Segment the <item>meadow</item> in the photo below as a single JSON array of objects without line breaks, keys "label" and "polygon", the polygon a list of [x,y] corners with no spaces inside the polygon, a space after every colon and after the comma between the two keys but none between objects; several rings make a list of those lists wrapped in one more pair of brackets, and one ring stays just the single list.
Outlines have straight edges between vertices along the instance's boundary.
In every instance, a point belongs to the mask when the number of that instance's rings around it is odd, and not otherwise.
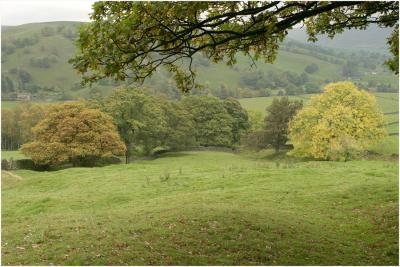
[{"label": "meadow", "polygon": [[[192,265],[354,266],[399,265],[399,120],[398,67],[393,60],[396,32],[394,28],[381,29],[398,20],[398,3],[321,3],[192,4],[93,3],[90,23],[60,21],[2,26],[2,100],[21,99],[27,92],[39,106],[23,106],[17,101],[2,101],[2,149],[22,149],[26,155],[19,151],[1,151],[1,265],[75,266]],[[350,79],[357,87],[372,91],[385,118],[385,122],[373,116],[369,99],[348,98],[357,95],[357,89],[350,83],[334,83],[332,94],[320,103],[321,109],[313,110],[293,123],[291,139],[287,141],[287,122],[301,106],[286,101],[272,102],[278,94],[309,103],[312,94],[327,84]],[[386,127],[388,135],[358,155],[358,142],[368,142],[383,135],[376,125]],[[201,97],[179,95],[180,89],[190,88],[193,70],[204,91],[194,87],[190,93]],[[46,110],[42,106],[76,99],[94,99],[91,103],[64,103]],[[291,144],[310,158],[294,158],[287,152]],[[327,116],[315,119],[314,115],[331,104],[338,105],[326,112]],[[342,36],[329,43],[321,36],[323,32]],[[273,103],[276,108],[265,121],[266,107]],[[81,83],[84,74],[94,82],[90,87]],[[355,111],[352,117],[340,106],[342,102]],[[150,95],[144,94],[133,87],[146,87]],[[362,24],[363,34],[353,28]],[[374,22],[380,22],[379,27],[367,27]],[[228,97],[236,96],[241,105]],[[268,129],[261,130],[266,120]],[[245,110],[258,112],[247,115]],[[243,98],[273,95],[269,97]]]},{"label": "meadow", "polygon": [[20,103],[17,101],[1,101],[1,108],[4,109],[11,109],[17,107],[17,105]]},{"label": "meadow", "polygon": [[265,154],[237,154],[222,152],[192,152],[170,153],[154,160],[140,161],[127,165],[115,165],[99,168],[75,168],[49,172],[22,170],[2,174],[2,265],[8,265],[188,265],[363,265],[398,265],[398,161],[356,161],[344,162],[276,160]]}]

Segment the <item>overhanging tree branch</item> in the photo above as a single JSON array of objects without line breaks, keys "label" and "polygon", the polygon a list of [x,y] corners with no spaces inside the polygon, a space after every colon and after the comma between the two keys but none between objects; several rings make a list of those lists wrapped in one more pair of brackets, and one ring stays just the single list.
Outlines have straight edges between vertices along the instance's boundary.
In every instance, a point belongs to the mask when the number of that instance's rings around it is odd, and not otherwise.
[{"label": "overhanging tree branch", "polygon": [[[142,81],[163,65],[173,73],[181,90],[188,91],[194,86],[195,72],[192,68],[193,55],[202,53],[215,62],[223,61],[231,65],[235,63],[236,53],[241,52],[257,60],[260,56],[270,63],[274,60],[280,44],[292,27],[301,23],[306,25],[310,40],[315,41],[318,34],[327,34],[331,37],[349,28],[363,29],[372,22],[383,27],[398,27],[398,2],[364,2],[360,1],[312,2],[293,1],[289,2],[268,1],[264,2],[180,2],[176,3],[164,2],[98,2],[93,6],[92,23],[82,29],[78,42],[80,50],[71,61],[75,69],[82,73],[84,82],[90,83],[105,77],[111,77],[118,80],[125,80],[130,72],[132,81]],[[398,48],[391,51],[398,56]],[[178,64],[179,59],[188,59]]]}]

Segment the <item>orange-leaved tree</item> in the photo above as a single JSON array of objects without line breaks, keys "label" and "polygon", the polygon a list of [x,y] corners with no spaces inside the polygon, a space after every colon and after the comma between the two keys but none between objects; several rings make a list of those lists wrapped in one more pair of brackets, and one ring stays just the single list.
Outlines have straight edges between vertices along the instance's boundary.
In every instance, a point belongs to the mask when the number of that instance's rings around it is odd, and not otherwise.
[{"label": "orange-leaved tree", "polygon": [[41,121],[32,129],[34,136],[33,141],[22,146],[21,149],[24,154],[30,156],[37,165],[55,166],[70,162],[76,165],[83,163],[92,165],[95,160],[105,157],[109,157],[115,155],[124,155],[125,151],[125,145],[121,140],[110,116],[98,110],[87,108],[82,102],[70,102],[51,106],[48,110],[45,118]]}]

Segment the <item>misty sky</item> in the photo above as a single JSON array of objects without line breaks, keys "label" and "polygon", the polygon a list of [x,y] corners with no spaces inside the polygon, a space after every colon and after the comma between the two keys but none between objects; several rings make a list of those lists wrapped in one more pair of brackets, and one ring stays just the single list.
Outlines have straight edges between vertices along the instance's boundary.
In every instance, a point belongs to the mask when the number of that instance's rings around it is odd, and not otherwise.
[{"label": "misty sky", "polygon": [[60,21],[89,21],[89,13],[91,13],[91,7],[95,0],[0,0],[1,24],[4,25],[17,25],[35,22]]}]

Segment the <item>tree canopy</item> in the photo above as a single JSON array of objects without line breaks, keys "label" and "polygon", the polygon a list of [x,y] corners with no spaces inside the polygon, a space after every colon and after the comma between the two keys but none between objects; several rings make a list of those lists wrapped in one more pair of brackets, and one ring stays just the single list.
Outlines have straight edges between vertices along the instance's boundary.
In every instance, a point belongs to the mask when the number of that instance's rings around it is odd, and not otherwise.
[{"label": "tree canopy", "polygon": [[13,109],[2,109],[1,112],[2,116],[1,117],[1,148],[5,150],[14,150],[19,149],[22,144],[32,141],[33,134],[31,129],[40,121],[44,118],[44,114],[46,109],[46,105],[32,104],[29,102],[23,102]]},{"label": "tree canopy", "polygon": [[279,99],[274,98],[273,102],[266,109],[268,114],[265,118],[265,130],[264,135],[266,143],[272,146],[277,153],[279,151],[280,147],[284,146],[288,140],[288,125],[289,121],[293,118],[297,111],[301,109],[303,105],[302,101],[296,100],[290,101],[288,97],[283,97]]},{"label": "tree canopy", "polygon": [[77,102],[67,103],[54,105],[47,110],[45,118],[38,123],[32,130],[34,135],[33,141],[22,146],[21,149],[24,154],[30,156],[35,163],[40,165],[55,166],[70,162],[77,164],[84,162],[90,163],[94,159],[116,155],[123,155],[125,151],[125,145],[121,140],[110,116],[98,110],[86,108],[82,103]]},{"label": "tree canopy", "polygon": [[159,138],[166,130],[166,122],[165,117],[161,108],[153,98],[136,89],[118,88],[110,96],[95,100],[94,107],[99,107],[102,111],[107,113],[113,117],[114,124],[116,125],[119,133],[127,148],[125,155],[127,164],[130,159],[132,150],[140,148],[146,152],[145,154],[147,154],[155,147],[162,144],[162,140]]},{"label": "tree canopy", "polygon": [[[233,127],[238,126],[233,123],[234,119],[221,101],[215,97],[201,96],[191,96],[183,99],[182,104],[185,109],[190,111],[194,121],[195,130],[193,134],[195,137],[197,143],[202,146],[231,146],[234,142],[233,134],[239,134],[240,127],[236,129]],[[244,121],[239,124],[246,124]]]},{"label": "tree canopy", "polygon": [[323,94],[312,97],[309,104],[297,113],[293,119],[289,124],[289,138],[294,146],[293,155],[314,157],[319,159],[338,160],[346,160],[358,154],[369,147],[370,145],[379,141],[387,134],[384,125],[384,115],[379,110],[374,96],[365,91],[359,90],[352,82],[339,82],[327,85]]},{"label": "tree canopy", "polygon": [[[106,77],[111,77],[117,80],[130,79],[141,82],[152,74],[162,65],[172,72],[179,88],[183,91],[188,91],[197,85],[195,81],[195,70],[192,63],[194,54],[201,53],[215,62],[225,61],[228,65],[236,64],[236,53],[242,52],[253,60],[264,58],[266,62],[274,62],[280,44],[294,25],[305,25],[310,41],[316,41],[318,34],[326,34],[331,38],[347,29],[364,29],[370,24],[377,24],[381,27],[394,27],[393,33],[389,39],[390,49],[393,54],[398,57],[398,1],[292,1],[288,2],[274,1],[214,2],[123,2],[101,1],[93,5],[92,21],[81,28],[78,44],[78,51],[74,58],[70,61],[78,72],[83,74],[83,83],[91,83]],[[387,63],[395,72],[399,71],[394,59]]]}]

